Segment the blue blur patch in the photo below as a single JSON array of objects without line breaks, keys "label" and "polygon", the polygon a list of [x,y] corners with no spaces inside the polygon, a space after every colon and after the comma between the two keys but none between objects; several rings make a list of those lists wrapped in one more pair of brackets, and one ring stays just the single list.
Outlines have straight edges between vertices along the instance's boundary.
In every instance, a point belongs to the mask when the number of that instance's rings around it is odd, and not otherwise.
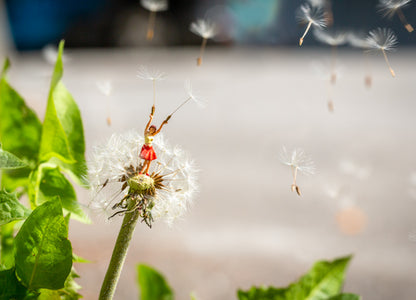
[{"label": "blue blur patch", "polygon": [[69,26],[78,18],[93,12],[106,0],[90,0],[88,1],[78,0],[9,0],[5,2],[12,36],[17,49],[22,50],[39,49],[50,43],[55,42],[63,37]]},{"label": "blue blur patch", "polygon": [[227,9],[233,20],[234,26],[233,38],[237,41],[244,41],[254,34],[264,32],[268,28],[276,23],[280,5],[282,1],[280,0],[229,0],[227,3]]}]

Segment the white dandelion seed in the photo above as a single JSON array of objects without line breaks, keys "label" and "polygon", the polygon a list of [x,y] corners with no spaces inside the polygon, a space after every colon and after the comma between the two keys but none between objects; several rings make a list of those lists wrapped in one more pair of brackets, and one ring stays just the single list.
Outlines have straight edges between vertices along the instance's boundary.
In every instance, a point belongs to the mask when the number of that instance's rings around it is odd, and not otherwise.
[{"label": "white dandelion seed", "polygon": [[368,36],[367,41],[369,45],[369,49],[382,51],[384,58],[392,76],[395,77],[395,73],[390,64],[386,52],[394,49],[397,45],[397,37],[391,29],[387,28],[377,28],[377,29],[370,31]]},{"label": "white dandelion seed", "polygon": [[288,153],[285,147],[283,147],[280,153],[280,162],[291,167],[293,175],[293,182],[291,186],[292,191],[296,191],[299,196],[301,195],[300,190],[296,183],[298,171],[306,175],[313,175],[315,172],[315,166],[313,161],[310,156],[307,155],[303,150],[299,148],[295,148],[291,153]]},{"label": "white dandelion seed", "polygon": [[168,121],[181,107],[182,107],[187,103],[191,101],[195,102],[198,106],[203,107],[206,105],[204,101],[198,96],[193,92],[191,84],[189,80],[186,80],[185,83],[185,89],[188,95],[187,99],[180,104],[167,118]]},{"label": "white dandelion seed", "polygon": [[408,32],[410,32],[414,31],[414,30],[411,24],[409,24],[402,10],[402,8],[403,8],[408,5],[411,1],[412,0],[380,0],[378,5],[379,9],[380,12],[386,17],[391,18],[396,14],[397,14],[400,20]]},{"label": "white dandelion seed", "polygon": [[97,81],[96,84],[97,89],[105,96],[107,97],[107,125],[110,126],[111,126],[112,122],[110,115],[110,108],[109,97],[112,91],[112,82],[109,80],[106,80],[102,81]]},{"label": "white dandelion seed", "polygon": [[160,81],[165,79],[166,75],[165,73],[161,72],[158,70],[150,70],[145,66],[140,66],[137,75],[138,78],[146,80],[151,80],[153,84],[153,106],[155,106],[156,98],[156,81]]},{"label": "white dandelion seed", "polygon": [[364,63],[366,76],[365,74],[364,79],[364,83],[367,88],[370,88],[372,85],[372,77],[371,73],[369,60],[367,54],[366,55],[366,50],[368,50],[370,46],[368,42],[367,38],[365,34],[360,32],[350,32],[347,36],[347,40],[350,45],[355,48],[363,49]]},{"label": "white dandelion seed", "polygon": [[355,48],[366,49],[370,48],[369,47],[369,44],[367,40],[367,38],[365,34],[360,32],[359,33],[355,32],[349,32],[347,35],[347,41],[350,45],[351,46]]},{"label": "white dandelion seed", "polygon": [[192,198],[197,190],[196,176],[197,172],[193,161],[189,159],[185,152],[178,147],[172,148],[164,141],[161,134],[155,137],[153,144],[158,158],[152,162],[149,172],[150,176],[138,174],[142,167],[139,154],[144,141],[143,137],[134,130],[124,134],[113,134],[107,143],[100,146],[95,147],[91,158],[88,163],[89,169],[89,178],[92,196],[89,207],[105,212],[108,217],[111,213],[111,208],[120,208],[124,198],[129,197],[137,182],[137,177],[141,180],[154,180],[155,186],[154,193],[145,197],[155,206],[149,206],[151,215],[151,220],[163,219],[169,224],[184,215],[192,202]]},{"label": "white dandelion seed", "polygon": [[150,11],[147,33],[147,40],[152,40],[154,36],[154,29],[155,25],[156,13],[162,11],[166,11],[168,8],[168,1],[166,0],[141,0],[141,5],[146,9]]},{"label": "white dandelion seed", "polygon": [[317,29],[313,31],[315,38],[319,41],[334,47],[344,44],[347,42],[347,34],[344,32],[335,31],[329,30],[326,31]]},{"label": "white dandelion seed", "polygon": [[200,19],[199,18],[196,22],[192,22],[189,27],[190,31],[199,36],[202,37],[202,41],[200,51],[199,57],[197,59],[197,64],[199,67],[202,63],[202,59],[206,46],[206,44],[208,39],[212,39],[217,33],[217,26],[212,22],[208,20]]},{"label": "white dandelion seed", "polygon": [[325,13],[321,6],[312,6],[308,4],[305,4],[301,5],[297,12],[297,19],[298,19],[300,23],[306,23],[307,25],[306,29],[299,41],[299,45],[302,46],[304,38],[310,29],[312,25],[316,27],[317,28],[321,28],[326,27],[326,24]]},{"label": "white dandelion seed", "polygon": [[317,29],[313,32],[316,39],[321,42],[329,45],[332,47],[331,56],[331,76],[330,80],[331,84],[335,84],[337,78],[335,68],[336,70],[337,54],[337,47],[347,42],[347,34],[344,32],[330,31],[326,31]]},{"label": "white dandelion seed", "polygon": [[112,82],[109,80],[106,80],[102,81],[96,81],[96,86],[99,91],[104,95],[108,97],[111,94],[112,90]]}]

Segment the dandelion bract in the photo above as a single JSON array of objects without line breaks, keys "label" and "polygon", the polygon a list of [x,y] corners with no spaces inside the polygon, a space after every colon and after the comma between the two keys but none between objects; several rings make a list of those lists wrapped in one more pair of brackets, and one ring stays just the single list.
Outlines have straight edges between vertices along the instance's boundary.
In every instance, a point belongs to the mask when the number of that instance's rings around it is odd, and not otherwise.
[{"label": "dandelion bract", "polygon": [[[113,209],[123,209],[123,200],[133,195],[137,188],[138,178],[143,186],[147,186],[145,180],[152,180],[155,187],[154,192],[143,196],[148,203],[145,211],[141,211],[141,217],[147,222],[153,220],[163,219],[169,224],[184,215],[188,208],[197,189],[196,179],[197,173],[194,163],[180,147],[170,147],[160,134],[156,137],[153,144],[158,154],[158,158],[152,165],[149,172],[151,176],[139,175],[142,165],[139,155],[141,147],[144,142],[143,137],[134,131],[123,134],[113,134],[106,144],[95,147],[89,164],[89,178],[91,187],[92,199],[90,203],[90,207],[104,212],[108,216],[114,213]],[[117,213],[125,213],[125,209],[114,212]],[[144,200],[139,197],[138,201]]]}]

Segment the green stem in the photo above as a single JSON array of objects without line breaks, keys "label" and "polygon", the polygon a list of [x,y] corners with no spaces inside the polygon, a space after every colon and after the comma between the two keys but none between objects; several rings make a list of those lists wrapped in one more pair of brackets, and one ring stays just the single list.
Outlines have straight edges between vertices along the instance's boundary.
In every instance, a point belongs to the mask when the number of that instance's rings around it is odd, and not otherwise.
[{"label": "green stem", "polygon": [[101,289],[100,293],[99,300],[112,299],[114,294],[127,253],[128,247],[134,231],[136,225],[139,217],[139,212],[136,210],[132,211],[134,212],[126,213],[119,233],[117,239],[112,255]]}]

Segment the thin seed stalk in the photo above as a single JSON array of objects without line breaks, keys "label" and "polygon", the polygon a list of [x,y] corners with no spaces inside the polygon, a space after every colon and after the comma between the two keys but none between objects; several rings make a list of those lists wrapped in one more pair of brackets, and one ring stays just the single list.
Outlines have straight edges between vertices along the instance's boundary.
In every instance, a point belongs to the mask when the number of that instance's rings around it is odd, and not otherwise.
[{"label": "thin seed stalk", "polygon": [[309,30],[312,24],[312,22],[309,22],[305,31],[303,35],[300,39],[299,42],[299,46],[302,46],[304,37],[305,37]]},{"label": "thin seed stalk", "polygon": [[414,30],[411,24],[409,24],[405,16],[400,8],[399,7],[396,11],[402,23],[408,32],[410,32],[414,31]]},{"label": "thin seed stalk", "polygon": [[156,16],[156,12],[154,11],[150,11],[148,25],[147,36],[147,40],[151,41],[153,39],[154,33],[155,20]]},{"label": "thin seed stalk", "polygon": [[389,61],[387,57],[387,55],[384,49],[381,49],[383,54],[388,67],[392,76],[395,77],[395,73],[391,66],[390,65]]},{"label": "thin seed stalk", "polygon": [[[117,239],[107,271],[100,291],[99,300],[108,300],[112,299],[115,292],[116,288],[127,253],[129,245],[131,239],[136,225],[139,217],[139,212],[136,210],[132,210],[134,211],[125,214]],[[134,205],[134,201],[131,201],[130,208]]]},{"label": "thin seed stalk", "polygon": [[202,63],[202,58],[206,47],[207,41],[207,39],[205,38],[203,38],[201,45],[200,52],[199,56],[197,60],[197,64],[199,67]]},{"label": "thin seed stalk", "polygon": [[334,45],[330,48],[332,48],[331,55],[331,75],[330,80],[331,84],[335,85],[336,81],[336,71],[337,53],[337,47],[338,46]]}]

